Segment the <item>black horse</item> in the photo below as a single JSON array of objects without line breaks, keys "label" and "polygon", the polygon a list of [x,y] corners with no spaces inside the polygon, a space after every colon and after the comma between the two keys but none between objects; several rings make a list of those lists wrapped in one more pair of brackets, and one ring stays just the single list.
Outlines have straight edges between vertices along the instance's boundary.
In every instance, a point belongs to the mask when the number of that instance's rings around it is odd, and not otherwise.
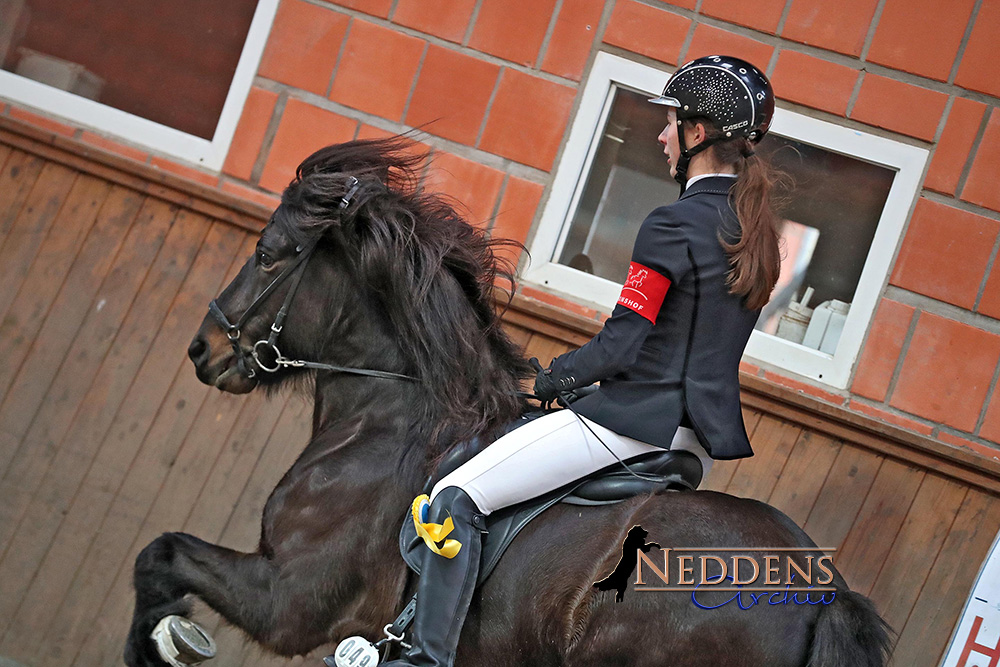
[{"label": "black horse", "polygon": [[[400,522],[440,458],[457,444],[493,434],[520,415],[525,407],[516,393],[530,369],[502,329],[494,295],[510,268],[498,261],[497,242],[462,219],[448,201],[415,187],[419,162],[403,139],[352,142],[322,149],[302,163],[244,268],[212,306],[188,350],[201,381],[236,394],[293,383],[314,393],[312,439],[272,493],[264,510],[259,548],[251,554],[232,551],[179,532],[161,535],[139,554],[135,567],[136,606],[124,656],[129,667],[163,666],[149,633],[162,617],[189,614],[189,596],[197,596],[258,643],[279,655],[298,655],[354,634],[377,640],[415,588],[396,547]],[[458,652],[459,665],[640,665],[782,667],[874,667],[886,664],[888,631],[870,603],[836,576],[837,598],[832,604],[701,610],[683,593],[635,593],[619,604],[591,584],[615,565],[626,530],[639,523],[665,546],[816,547],[785,515],[763,503],[710,492],[664,492],[604,507],[554,506],[524,529],[474,599]],[[376,370],[375,376],[343,371],[343,367]],[[292,364],[291,359],[318,362],[311,367]]]}]

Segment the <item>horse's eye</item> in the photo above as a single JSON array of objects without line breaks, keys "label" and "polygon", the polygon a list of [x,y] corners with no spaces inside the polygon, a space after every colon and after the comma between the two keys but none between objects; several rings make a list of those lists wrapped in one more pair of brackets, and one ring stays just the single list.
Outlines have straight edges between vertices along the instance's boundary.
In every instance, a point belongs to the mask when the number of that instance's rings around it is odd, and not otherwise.
[{"label": "horse's eye", "polygon": [[274,259],[264,251],[258,251],[257,255],[258,263],[262,268],[267,269],[274,265]]}]

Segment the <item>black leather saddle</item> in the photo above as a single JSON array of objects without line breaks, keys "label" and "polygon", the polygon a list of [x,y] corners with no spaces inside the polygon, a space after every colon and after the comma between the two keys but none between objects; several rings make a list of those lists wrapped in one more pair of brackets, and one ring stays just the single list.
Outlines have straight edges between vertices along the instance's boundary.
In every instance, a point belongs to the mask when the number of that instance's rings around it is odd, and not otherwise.
[{"label": "black leather saddle", "polygon": [[[665,490],[682,491],[696,489],[703,475],[701,462],[696,455],[686,451],[662,450],[626,460],[630,469],[643,478],[635,476],[618,463],[614,464],[544,495],[500,510],[488,516],[482,551],[482,560],[477,585],[481,585],[492,572],[500,558],[513,539],[528,523],[550,507],[560,502],[579,505],[594,505],[613,504],[638,495],[655,493]],[[419,575],[424,547],[422,539],[416,533],[411,515],[408,510],[403,521],[399,542],[401,554],[410,568]],[[424,493],[429,493],[435,483],[477,453],[479,448],[472,446],[452,453],[442,462],[436,475],[427,482]]]}]

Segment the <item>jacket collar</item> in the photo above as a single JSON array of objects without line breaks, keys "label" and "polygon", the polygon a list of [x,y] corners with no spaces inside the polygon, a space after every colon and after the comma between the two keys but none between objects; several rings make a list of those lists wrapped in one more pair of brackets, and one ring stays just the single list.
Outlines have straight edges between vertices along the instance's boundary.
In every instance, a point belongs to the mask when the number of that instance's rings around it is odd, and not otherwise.
[{"label": "jacket collar", "polygon": [[722,176],[716,176],[700,179],[688,187],[678,200],[682,200],[700,193],[723,194],[728,195],[731,189],[735,184],[738,179]]}]

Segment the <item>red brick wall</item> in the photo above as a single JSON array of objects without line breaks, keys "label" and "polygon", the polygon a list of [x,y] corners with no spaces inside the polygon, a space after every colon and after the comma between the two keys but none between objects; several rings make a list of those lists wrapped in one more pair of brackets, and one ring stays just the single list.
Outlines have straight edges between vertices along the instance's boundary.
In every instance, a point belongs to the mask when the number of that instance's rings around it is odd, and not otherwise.
[{"label": "red brick wall", "polygon": [[[995,174],[1000,170],[1000,70],[992,66],[992,46],[1000,32],[1000,0],[955,0],[944,12],[937,0],[700,0],[282,0],[257,76],[222,173],[207,173],[24,110],[4,106],[3,113],[270,204],[299,161],[320,144],[422,127],[438,167],[426,175],[428,186],[454,195],[468,207],[471,218],[499,235],[526,242],[538,218],[586,70],[598,49],[669,67],[715,51],[745,57],[767,70],[784,105],[808,114],[925,146],[933,152],[925,180],[848,391],[834,393],[770,370],[746,365],[745,370],[944,441],[1000,458],[1000,392],[996,388],[1000,362],[1000,192]],[[600,314],[576,303],[565,307],[597,318]],[[528,293],[551,301],[553,297],[526,288]]]}]

